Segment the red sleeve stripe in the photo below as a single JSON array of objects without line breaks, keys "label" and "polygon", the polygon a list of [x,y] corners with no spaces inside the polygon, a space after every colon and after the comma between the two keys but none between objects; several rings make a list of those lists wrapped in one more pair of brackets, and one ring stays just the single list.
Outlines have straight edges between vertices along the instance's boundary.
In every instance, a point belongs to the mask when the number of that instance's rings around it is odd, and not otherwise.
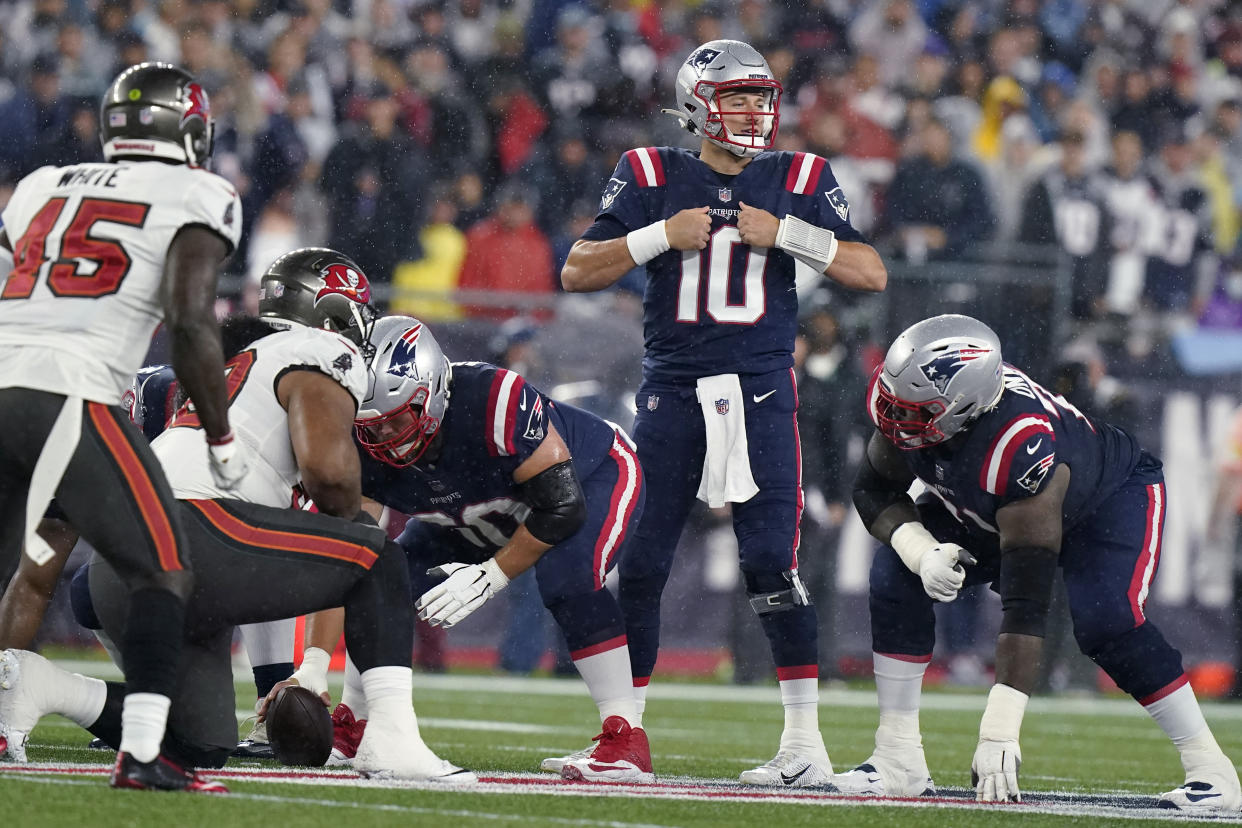
[{"label": "red sleeve stripe", "polygon": [[797,666],[776,667],[778,682],[803,679],[818,679],[818,665],[797,665]]},{"label": "red sleeve stripe", "polygon": [[1054,434],[1053,429],[1047,415],[1022,415],[1013,419],[994,439],[980,472],[980,485],[986,492],[999,496],[1005,496],[1011,464],[1015,454],[1031,436],[1040,433]]},{"label": "red sleeve stripe", "polygon": [[621,549],[641,492],[643,480],[636,453],[628,443],[628,438],[622,439],[623,433],[618,428],[609,456],[618,466],[618,478],[612,492],[609,510],[596,541],[593,558],[593,580],[595,590],[601,589],[617,553]]},{"label": "red sleeve stripe", "polygon": [[189,500],[184,502],[196,509],[222,534],[244,546],[290,552],[332,559],[356,565],[369,571],[379,557],[368,547],[348,541],[314,534],[268,529],[253,525],[246,520],[229,512],[221,503],[214,500]]},{"label": "red sleeve stripe", "polygon": [[524,382],[517,373],[498,368],[490,390],[486,418],[486,422],[491,426],[491,439],[486,443],[490,456],[510,456],[517,453],[512,434],[517,405]]},{"label": "red sleeve stripe", "polygon": [[627,151],[625,155],[633,170],[638,184],[644,187],[663,186],[665,182],[665,176],[661,160],[657,149],[653,147],[645,147]]},{"label": "red sleeve stripe", "polygon": [[813,192],[819,180],[825,161],[812,153],[796,152],[790,165],[785,185],[786,189],[794,193],[804,195]]},{"label": "red sleeve stripe", "polygon": [[1143,546],[1133,571],[1127,594],[1136,628],[1145,621],[1145,604],[1149,594],[1150,586],[1158,566],[1165,509],[1165,493],[1164,484],[1147,485],[1148,504]]}]

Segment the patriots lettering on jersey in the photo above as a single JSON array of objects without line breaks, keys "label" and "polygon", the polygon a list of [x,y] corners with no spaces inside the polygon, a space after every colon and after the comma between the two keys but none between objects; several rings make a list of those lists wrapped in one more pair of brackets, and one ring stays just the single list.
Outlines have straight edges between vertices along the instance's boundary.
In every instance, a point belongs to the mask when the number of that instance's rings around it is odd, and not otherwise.
[{"label": "patriots lettering on jersey", "polygon": [[966,364],[990,353],[990,349],[966,348],[961,348],[946,352],[919,366],[920,370],[927,379],[934,384],[939,394],[945,394],[947,387],[951,381]]},{"label": "patriots lettering on jersey", "polygon": [[1027,490],[1033,494],[1038,492],[1042,483],[1055,462],[1055,452],[1042,458],[1026,470],[1017,480],[1018,485]]},{"label": "patriots lettering on jersey", "polygon": [[610,179],[601,197],[600,208],[601,212],[607,211],[612,205],[617,197],[625,187],[627,182],[618,179],[614,177]]},{"label": "patriots lettering on jersey", "polygon": [[[1042,442],[1046,440],[1049,447],[1053,447],[1055,438],[1052,424],[1046,415],[1024,414],[1012,419],[995,437],[986,455],[980,473],[979,486],[989,493],[1002,497],[1006,495],[1012,470],[1039,450]],[[1055,451],[1039,461],[1048,463],[1041,473],[1033,468],[1023,473],[1017,482],[1034,493],[1055,460]],[[1036,488],[1029,488],[1028,483],[1034,483]],[[1038,477],[1030,476],[1037,471]]]},{"label": "patriots lettering on jersey", "polygon": [[842,221],[848,221],[849,206],[841,187],[837,187],[829,191],[824,193],[830,204]]}]

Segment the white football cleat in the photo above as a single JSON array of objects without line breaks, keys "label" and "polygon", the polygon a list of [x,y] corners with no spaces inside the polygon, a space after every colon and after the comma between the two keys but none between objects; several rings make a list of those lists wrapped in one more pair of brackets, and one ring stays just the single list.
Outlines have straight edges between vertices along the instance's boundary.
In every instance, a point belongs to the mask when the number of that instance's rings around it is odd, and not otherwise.
[{"label": "white football cleat", "polygon": [[932,796],[936,794],[936,787],[929,774],[922,749],[899,760],[876,753],[854,769],[832,776],[829,784],[839,792],[859,796],[890,797],[909,797]]},{"label": "white football cleat", "polygon": [[742,772],[739,778],[742,784],[749,785],[779,787],[822,787],[827,785],[833,772],[832,766],[825,749],[821,747],[817,749],[804,749],[782,748],[772,760],[758,767]]},{"label": "white football cleat", "polygon": [[1230,813],[1242,810],[1242,789],[1236,769],[1228,759],[1222,755],[1219,766],[1209,771],[1196,773],[1179,787],[1160,796],[1157,803],[1159,808],[1174,809],[1192,813],[1209,814]]},{"label": "white football cleat", "polygon": [[29,651],[9,649],[0,652],[0,737],[7,741],[7,754],[14,762],[27,763],[26,743],[30,733],[46,711],[39,702],[46,697],[45,688],[57,680],[58,669],[40,655]]},{"label": "white football cleat", "polygon": [[582,749],[567,755],[558,757],[549,757],[542,760],[540,766],[540,770],[553,773],[559,774],[565,765],[573,761],[585,759],[589,757],[596,747],[594,743]]},{"label": "white football cleat", "polygon": [[642,728],[633,728],[622,716],[609,716],[602,724],[602,732],[594,738],[595,747],[588,756],[571,760],[565,763],[561,771],[562,778],[573,781],[651,784],[655,781],[647,736]]},{"label": "white football cleat", "polygon": [[423,741],[411,716],[409,721],[396,722],[374,721],[365,730],[353,761],[354,770],[366,777],[405,779],[417,781],[431,781],[450,784],[475,784],[479,779],[474,773],[456,766],[436,755]]}]

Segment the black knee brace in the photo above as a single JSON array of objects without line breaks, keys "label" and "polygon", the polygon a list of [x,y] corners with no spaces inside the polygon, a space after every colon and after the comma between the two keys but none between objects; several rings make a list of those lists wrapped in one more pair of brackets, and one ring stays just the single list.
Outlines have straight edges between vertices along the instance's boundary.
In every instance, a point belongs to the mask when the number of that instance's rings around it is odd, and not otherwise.
[{"label": "black knee brace", "polygon": [[784,611],[799,606],[810,606],[812,602],[806,589],[799,577],[796,568],[779,573],[742,571],[752,609],[760,616],[771,613]]}]

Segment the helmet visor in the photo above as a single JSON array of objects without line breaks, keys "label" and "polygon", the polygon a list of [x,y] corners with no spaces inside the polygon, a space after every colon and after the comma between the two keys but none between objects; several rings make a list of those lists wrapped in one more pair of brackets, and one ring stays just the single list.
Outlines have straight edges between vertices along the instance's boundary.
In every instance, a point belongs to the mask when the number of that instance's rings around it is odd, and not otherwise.
[{"label": "helmet visor", "polygon": [[421,402],[426,399],[427,389],[420,388],[415,396],[420,399],[418,403],[411,401],[392,411],[373,417],[355,419],[355,432],[360,443],[373,458],[395,467],[406,467],[418,461],[426,451],[440,424],[438,419],[424,415]]},{"label": "helmet visor", "polygon": [[879,376],[883,367],[877,369],[872,397],[873,417],[880,432],[900,449],[917,449],[945,441],[946,435],[937,428],[935,422],[946,410],[944,403],[938,400],[915,402],[900,399],[888,388],[883,378]]}]

